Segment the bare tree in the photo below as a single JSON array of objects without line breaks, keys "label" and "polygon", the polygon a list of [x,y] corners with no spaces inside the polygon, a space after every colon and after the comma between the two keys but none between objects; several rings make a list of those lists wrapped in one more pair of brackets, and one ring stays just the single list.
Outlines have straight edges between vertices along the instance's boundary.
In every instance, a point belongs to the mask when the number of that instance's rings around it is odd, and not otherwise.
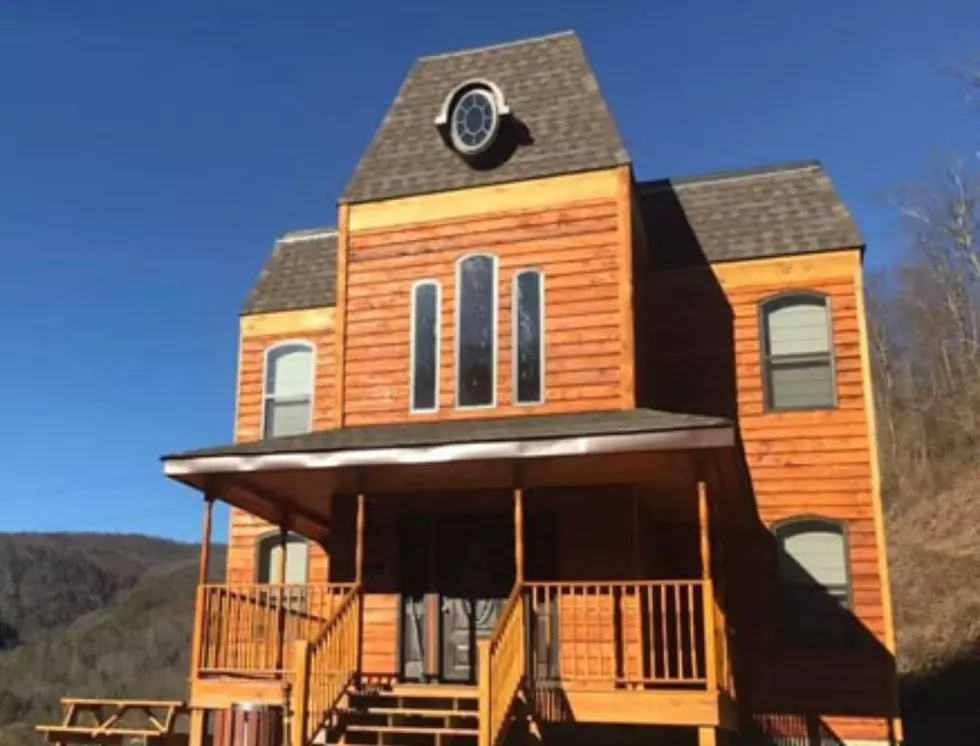
[{"label": "bare tree", "polygon": [[[927,178],[896,190],[887,200],[899,213],[907,246],[893,267],[868,279],[869,330],[886,486],[893,498],[932,493],[970,463],[980,443],[980,152],[971,159],[947,158]],[[980,105],[980,54],[955,71],[967,83]]]},{"label": "bare tree", "polygon": [[957,66],[954,70],[954,74],[964,82],[968,88],[968,97],[980,106],[980,51],[961,65]]}]

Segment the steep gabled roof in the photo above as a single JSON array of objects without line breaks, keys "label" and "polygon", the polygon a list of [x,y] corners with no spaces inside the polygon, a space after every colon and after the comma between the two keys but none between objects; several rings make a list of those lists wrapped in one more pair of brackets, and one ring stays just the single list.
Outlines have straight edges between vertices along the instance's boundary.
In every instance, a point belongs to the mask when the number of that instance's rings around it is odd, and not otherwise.
[{"label": "steep gabled roof", "polygon": [[864,248],[864,239],[819,161],[802,162],[676,179],[664,179],[638,183],[637,193],[653,259],[660,266],[676,266],[702,262],[718,262],[809,253],[847,248]]},{"label": "steep gabled roof", "polygon": [[[340,201],[353,203],[464,188],[606,168],[629,162],[629,157],[577,36],[572,31],[559,34],[483,48],[420,58],[411,69],[359,164]],[[445,143],[434,122],[448,94],[459,84],[475,78],[491,81],[500,88],[520,127],[515,151],[499,165],[481,169],[467,163]]]},{"label": "steep gabled roof", "polygon": [[287,233],[277,240],[270,256],[242,310],[243,315],[335,305],[336,297],[337,233],[332,227]]}]

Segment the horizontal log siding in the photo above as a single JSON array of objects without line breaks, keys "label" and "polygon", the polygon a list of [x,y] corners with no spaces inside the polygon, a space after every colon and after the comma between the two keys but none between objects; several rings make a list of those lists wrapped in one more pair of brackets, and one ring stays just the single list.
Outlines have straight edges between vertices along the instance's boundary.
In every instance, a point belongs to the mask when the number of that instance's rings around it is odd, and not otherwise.
[{"label": "horizontal log siding", "polygon": [[[758,515],[762,523],[757,538],[740,537],[730,592],[738,613],[739,645],[744,665],[739,697],[757,711],[760,721],[771,720],[766,712],[791,711],[798,706],[821,714],[822,726],[845,738],[883,738],[886,733],[891,681],[890,659],[885,648],[885,620],[872,491],[871,449],[862,377],[856,278],[857,253],[795,258],[792,265],[775,262],[770,273],[761,261],[663,272],[654,281],[655,398],[658,405],[737,417]],[[774,577],[772,538],[767,529],[780,520],[811,515],[840,520],[848,527],[853,613],[870,635],[859,652],[813,654],[773,649],[776,644],[775,587],[759,580]],[[772,295],[792,290],[824,292],[830,298],[838,406],[832,410],[773,413],[764,412],[759,303]],[[850,717],[831,713],[854,712]]]},{"label": "horizontal log siding", "polygon": [[[307,329],[293,333],[288,331],[271,335],[243,336],[240,341],[240,362],[235,437],[235,442],[247,442],[261,439],[265,351],[276,344],[288,340],[303,340],[315,345],[316,373],[314,391],[314,429],[328,429],[334,426],[334,393],[335,376],[334,329],[320,329],[313,331]],[[227,582],[255,582],[257,570],[257,540],[268,533],[276,531],[276,527],[252,515],[238,509],[231,510],[227,563]],[[309,582],[327,582],[329,561],[326,552],[317,544],[311,544]]]},{"label": "horizontal log siding", "polygon": [[[738,411],[739,424],[760,516],[767,526],[784,519],[811,514],[842,521],[848,526],[855,614],[883,645],[885,640],[883,609],[872,501],[871,461],[861,364],[855,281],[853,271],[840,278],[831,277],[775,286],[749,286],[725,290],[733,311]],[[765,413],[763,405],[763,380],[761,366],[759,303],[773,294],[789,290],[814,290],[830,297],[838,406],[828,411]],[[734,268],[721,277],[724,288],[726,276],[735,275]]]},{"label": "horizontal log siding", "polygon": [[[499,416],[617,409],[621,406],[622,354],[618,277],[621,253],[617,250],[617,204],[611,199],[566,207],[351,234],[348,273],[344,424],[354,426],[415,420]],[[486,252],[498,256],[498,350],[497,407],[490,410],[454,411],[456,260],[470,252]],[[535,406],[513,405],[511,305],[513,274],[526,267],[544,270],[546,306],[545,404]],[[410,351],[410,293],[414,281],[433,278],[442,284],[439,411],[431,415],[409,415]]]}]

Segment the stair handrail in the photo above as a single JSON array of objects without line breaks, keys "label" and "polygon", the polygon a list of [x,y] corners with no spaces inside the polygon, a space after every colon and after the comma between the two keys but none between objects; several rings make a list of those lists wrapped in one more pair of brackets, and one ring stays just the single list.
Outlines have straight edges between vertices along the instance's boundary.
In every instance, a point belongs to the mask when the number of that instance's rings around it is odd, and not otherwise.
[{"label": "stair handrail", "polygon": [[363,585],[357,584],[347,593],[314,639],[295,642],[295,680],[293,685],[291,746],[307,746],[337,708],[351,684],[360,675],[360,655],[363,597]]},{"label": "stair handrail", "polygon": [[516,583],[503,608],[491,637],[478,643],[479,655],[478,689],[479,705],[479,733],[478,746],[494,746],[503,734],[513,704],[525,683],[527,667],[526,639],[527,635],[526,612],[523,583]]}]

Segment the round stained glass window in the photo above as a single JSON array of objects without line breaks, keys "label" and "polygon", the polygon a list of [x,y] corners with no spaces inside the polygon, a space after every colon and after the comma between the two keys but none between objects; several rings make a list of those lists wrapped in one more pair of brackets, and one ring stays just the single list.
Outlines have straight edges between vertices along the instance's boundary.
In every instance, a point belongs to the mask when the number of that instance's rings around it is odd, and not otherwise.
[{"label": "round stained glass window", "polygon": [[478,153],[490,146],[496,136],[499,125],[499,116],[493,96],[490,91],[482,88],[474,88],[463,94],[456,103],[453,109],[451,119],[451,135],[454,147],[463,154],[470,155]]}]

